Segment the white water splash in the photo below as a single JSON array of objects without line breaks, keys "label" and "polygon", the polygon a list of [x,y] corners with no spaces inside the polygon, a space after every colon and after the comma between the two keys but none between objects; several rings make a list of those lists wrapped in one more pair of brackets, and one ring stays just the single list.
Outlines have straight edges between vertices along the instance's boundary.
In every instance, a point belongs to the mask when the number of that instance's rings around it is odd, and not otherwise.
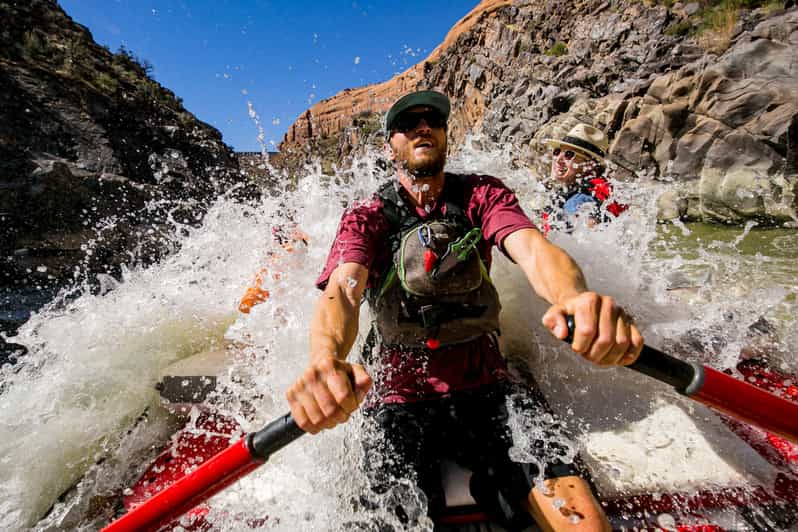
[{"label": "white water splash", "polygon": [[[132,268],[118,282],[108,279],[100,295],[85,294],[73,299],[63,297],[25,323],[15,340],[31,350],[15,367],[3,367],[0,417],[0,526],[6,530],[33,526],[59,494],[75,482],[99,458],[112,456],[116,459],[95,467],[81,486],[85,497],[121,492],[138,462],[125,431],[148,406],[159,417],[154,385],[171,362],[229,343],[237,345],[237,353],[220,382],[232,392],[222,406],[250,431],[286,411],[283,393],[307,364],[308,326],[318,292],[313,285],[326,257],[344,205],[369,196],[378,186],[376,159],[373,155],[355,163],[344,184],[323,175],[318,164],[294,192],[287,192],[279,199],[296,213],[296,221],[310,237],[309,248],[284,257],[279,279],[267,278],[270,299],[243,316],[236,311],[238,300],[273,248],[270,228],[283,221],[277,199],[267,198],[257,205],[246,205],[221,197],[198,228],[185,228],[179,251],[148,269]],[[628,491],[677,488],[687,473],[672,474],[674,460],[684,460],[694,482],[740,483],[767,476],[756,456],[747,455],[708,412],[684,403],[663,387],[625,370],[596,370],[550,338],[538,323],[545,305],[534,298],[517,268],[498,257],[492,274],[503,296],[503,348],[522,370],[529,364],[554,408],[579,438],[569,452],[584,451],[603,490]],[[614,296],[629,309],[654,345],[696,328],[727,340],[703,361],[722,367],[733,366],[746,329],[760,314],[783,303],[786,289],[754,284],[730,291],[728,284],[753,283],[749,261],[729,262],[728,248],[702,249],[695,257],[656,257],[649,251],[658,234],[653,218],[656,189],[618,185],[616,191],[633,209],[611,225],[594,230],[578,225],[573,233],[552,235],[584,268],[591,286]],[[240,528],[244,521],[269,517],[263,527],[280,530],[331,530],[365,518],[351,503],[368,485],[359,468],[361,431],[357,414],[351,423],[316,437],[306,437],[276,455],[267,465],[215,498],[210,519],[221,529]],[[448,165],[451,171],[467,169],[499,176],[518,192],[523,207],[531,213],[545,201],[541,186],[525,170],[514,167],[510,151],[481,152],[473,142]],[[710,295],[689,306],[666,290],[664,275],[687,265],[712,268],[713,276],[701,290]],[[378,501],[386,522],[396,518],[388,509],[393,497],[411,498],[401,486]],[[665,422],[673,424],[671,432],[689,435],[677,445],[652,428]],[[646,466],[624,467],[628,446],[641,452]],[[533,440],[518,422],[513,427],[519,450]],[[420,518],[417,529],[430,529],[431,523]],[[366,330],[367,312],[362,313],[361,333]],[[70,513],[62,505],[56,513],[62,517]],[[95,527],[110,515],[95,517]],[[730,475],[731,468],[750,473]],[[424,509],[423,499],[410,506]],[[687,353],[697,360],[706,353]],[[710,346],[713,337],[698,340]]]}]

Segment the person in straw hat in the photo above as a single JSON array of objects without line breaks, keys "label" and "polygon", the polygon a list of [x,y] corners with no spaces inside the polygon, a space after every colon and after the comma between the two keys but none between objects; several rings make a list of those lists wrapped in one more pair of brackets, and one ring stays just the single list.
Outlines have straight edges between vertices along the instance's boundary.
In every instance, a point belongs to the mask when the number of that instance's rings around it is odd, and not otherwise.
[{"label": "person in straw hat", "polygon": [[608,140],[601,130],[580,122],[561,139],[545,139],[545,143],[552,149],[551,175],[556,193],[553,203],[544,211],[543,216],[545,233],[550,230],[552,222],[564,222],[568,228],[571,218],[587,210],[589,217],[589,226],[610,220],[607,212],[617,217],[629,207],[609,199],[613,189],[606,177],[605,157],[608,150]]}]

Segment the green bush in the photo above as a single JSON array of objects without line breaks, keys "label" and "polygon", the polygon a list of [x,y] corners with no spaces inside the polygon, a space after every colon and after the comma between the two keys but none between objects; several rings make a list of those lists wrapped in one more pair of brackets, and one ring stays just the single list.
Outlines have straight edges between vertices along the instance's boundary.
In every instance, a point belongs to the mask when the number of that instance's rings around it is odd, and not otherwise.
[{"label": "green bush", "polygon": [[32,57],[43,55],[47,53],[48,49],[48,44],[46,36],[41,35],[38,31],[34,30],[25,33],[23,41],[23,48],[27,56]]},{"label": "green bush", "polygon": [[671,36],[685,36],[689,34],[694,26],[689,20],[685,20],[680,22],[676,22],[668,26],[664,31],[665,34]]},{"label": "green bush", "polygon": [[[712,52],[721,53],[728,48],[741,9],[752,9],[763,8],[767,11],[783,8],[783,2],[779,0],[699,0],[700,9],[688,19],[673,23],[664,30],[665,35],[676,36],[690,36],[695,38],[702,47]],[[659,0],[659,3],[671,7],[673,2]]]},{"label": "green bush", "polygon": [[95,85],[99,88],[104,92],[108,94],[112,94],[117,92],[118,86],[118,82],[115,78],[108,74],[103,72],[104,73],[99,73],[95,79]]},{"label": "green bush", "polygon": [[741,9],[753,9],[764,7],[771,9],[777,6],[783,8],[783,1],[765,0],[706,0],[701,3],[702,8],[697,15],[701,18],[700,29],[704,30],[711,29],[709,30],[717,29],[727,23],[729,17],[729,13],[735,13]]},{"label": "green bush", "polygon": [[566,44],[558,40],[551,48],[545,52],[545,55],[553,57],[559,57],[568,54],[568,49]]},{"label": "green bush", "polygon": [[129,49],[123,45],[114,56],[115,63],[130,71],[134,72],[142,76],[146,76],[152,73],[153,68],[151,63],[138,57]]},{"label": "green bush", "polygon": [[79,38],[73,38],[67,43],[64,64],[66,72],[71,76],[78,79],[86,78],[90,80],[94,77],[93,69],[94,59],[91,51],[86,41]]}]

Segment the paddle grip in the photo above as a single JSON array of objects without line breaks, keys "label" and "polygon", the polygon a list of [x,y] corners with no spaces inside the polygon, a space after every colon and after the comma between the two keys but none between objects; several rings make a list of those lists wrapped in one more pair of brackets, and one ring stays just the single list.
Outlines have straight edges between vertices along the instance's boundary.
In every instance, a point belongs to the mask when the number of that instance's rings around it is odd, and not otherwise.
[{"label": "paddle grip", "polygon": [[258,432],[252,433],[248,436],[248,446],[252,455],[259,458],[266,460],[275,452],[294,441],[305,433],[302,429],[298,427],[291,415],[287,413],[269,424]]},{"label": "paddle grip", "polygon": [[[672,386],[680,393],[689,396],[699,391],[703,387],[705,375],[703,366],[698,364],[685,362],[646,345],[644,346],[638,359],[627,367],[641,373]],[[575,323],[573,315],[567,315],[566,320],[568,331],[568,335],[565,340],[569,345],[572,341],[575,329]]]}]

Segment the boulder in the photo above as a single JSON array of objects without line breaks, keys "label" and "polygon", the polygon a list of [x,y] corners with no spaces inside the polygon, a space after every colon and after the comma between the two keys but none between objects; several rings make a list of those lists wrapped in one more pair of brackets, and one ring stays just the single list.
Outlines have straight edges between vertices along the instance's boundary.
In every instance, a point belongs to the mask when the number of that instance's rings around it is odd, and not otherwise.
[{"label": "boulder", "polygon": [[757,219],[767,222],[780,224],[798,219],[798,202],[796,195],[798,184],[798,178],[787,179],[782,176],[776,178],[749,168],[742,168],[722,173],[712,169],[705,170],[702,174],[699,184],[701,219],[724,223],[739,223],[748,219]]}]

